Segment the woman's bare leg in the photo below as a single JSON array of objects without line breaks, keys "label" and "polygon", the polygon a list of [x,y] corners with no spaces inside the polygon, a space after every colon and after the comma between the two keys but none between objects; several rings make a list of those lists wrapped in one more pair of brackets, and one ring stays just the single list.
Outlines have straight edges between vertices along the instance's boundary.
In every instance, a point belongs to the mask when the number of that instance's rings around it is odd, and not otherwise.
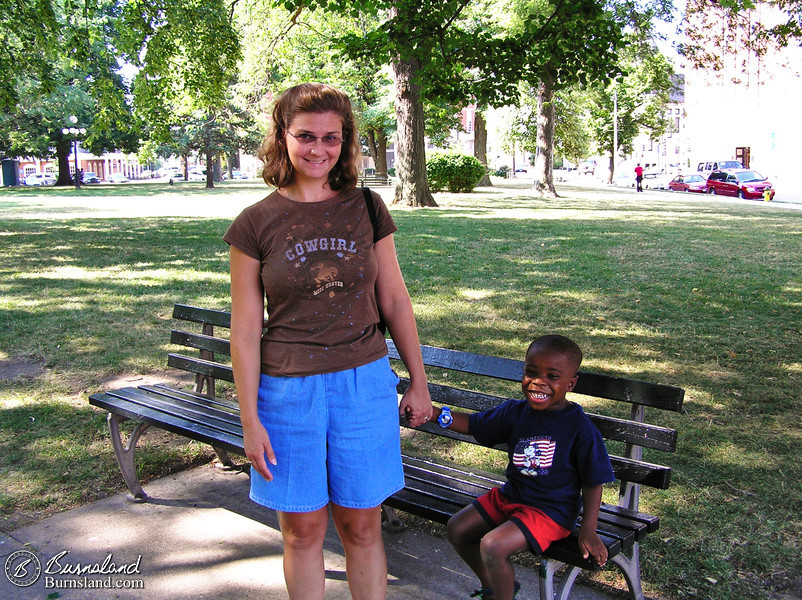
[{"label": "woman's bare leg", "polygon": [[322,600],[325,586],[325,572],[323,558],[323,544],[328,524],[328,506],[317,511],[304,513],[277,512],[284,544],[284,570],[285,580],[290,600]]},{"label": "woman's bare leg", "polygon": [[353,600],[382,600],[386,597],[387,577],[387,568],[385,551],[381,528],[381,516],[380,507],[365,509],[349,509],[332,504],[332,515],[345,550],[347,575],[349,586]]}]

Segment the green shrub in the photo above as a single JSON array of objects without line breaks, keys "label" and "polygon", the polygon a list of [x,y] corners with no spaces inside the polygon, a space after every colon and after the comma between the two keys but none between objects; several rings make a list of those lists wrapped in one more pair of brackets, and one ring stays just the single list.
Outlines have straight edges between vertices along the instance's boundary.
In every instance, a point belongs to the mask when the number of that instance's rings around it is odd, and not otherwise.
[{"label": "green shrub", "polygon": [[504,177],[506,178],[509,171],[510,171],[510,167],[506,165],[503,165],[497,169],[494,173],[494,175],[500,177]]},{"label": "green shrub", "polygon": [[450,192],[471,192],[485,174],[485,168],[475,157],[454,151],[434,153],[427,158],[427,174],[431,191],[437,191],[446,190]]}]

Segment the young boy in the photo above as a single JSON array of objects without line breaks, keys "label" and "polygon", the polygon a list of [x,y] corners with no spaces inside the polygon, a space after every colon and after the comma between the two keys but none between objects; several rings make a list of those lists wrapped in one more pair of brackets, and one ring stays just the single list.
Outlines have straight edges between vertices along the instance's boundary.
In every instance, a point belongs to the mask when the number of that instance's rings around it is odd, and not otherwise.
[{"label": "young boy", "polygon": [[447,528],[449,540],[461,557],[478,576],[482,587],[471,595],[484,600],[511,600],[520,587],[515,581],[510,556],[528,549],[540,555],[553,542],[569,535],[575,524],[580,509],[580,490],[583,501],[583,518],[579,536],[579,544],[584,556],[592,555],[601,567],[607,562],[607,549],[596,533],[603,484],[615,480],[602,437],[580,406],[566,400],[566,394],[576,385],[582,353],[578,345],[564,336],[548,335],[534,340],[527,351],[522,386],[525,400],[510,400],[495,408],[481,413],[469,414],[442,408],[437,419],[440,426],[473,436],[481,444],[491,446],[506,442],[509,447],[509,462],[506,470],[507,482],[479,498],[451,518]]}]

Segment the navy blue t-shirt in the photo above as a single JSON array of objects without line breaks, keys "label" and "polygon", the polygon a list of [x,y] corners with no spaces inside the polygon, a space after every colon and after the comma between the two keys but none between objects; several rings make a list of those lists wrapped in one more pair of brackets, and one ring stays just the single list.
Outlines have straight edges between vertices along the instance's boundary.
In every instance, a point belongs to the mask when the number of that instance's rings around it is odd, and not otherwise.
[{"label": "navy blue t-shirt", "polygon": [[511,399],[496,408],[470,416],[470,433],[481,445],[492,446],[507,442],[509,460],[506,472],[507,481],[500,490],[512,501],[536,507],[541,510],[557,523],[569,530],[573,529],[580,510],[580,493],[583,486],[594,486],[614,481],[614,476],[602,436],[578,404],[570,402],[566,408],[558,411],[534,411],[525,400]]}]

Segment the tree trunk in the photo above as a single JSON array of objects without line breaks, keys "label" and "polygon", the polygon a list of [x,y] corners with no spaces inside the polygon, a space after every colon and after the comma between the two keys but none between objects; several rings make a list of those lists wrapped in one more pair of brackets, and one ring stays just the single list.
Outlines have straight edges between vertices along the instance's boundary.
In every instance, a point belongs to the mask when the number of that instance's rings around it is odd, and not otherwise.
[{"label": "tree trunk", "polygon": [[493,185],[487,170],[487,131],[486,122],[484,116],[484,111],[482,107],[477,107],[475,112],[474,127],[474,155],[485,168],[485,174],[476,186],[491,186]]},{"label": "tree trunk", "polygon": [[377,175],[387,175],[388,170],[387,161],[387,137],[383,131],[374,129],[369,129],[367,134],[369,151],[374,163],[375,171]]},{"label": "tree trunk", "polygon": [[376,173],[380,175],[387,175],[388,171],[387,158],[387,135],[382,131],[377,131],[375,139],[376,151],[376,155],[374,159],[375,165]]},{"label": "tree trunk", "polygon": [[534,190],[538,195],[552,198],[557,196],[553,181],[554,130],[555,126],[554,89],[554,81],[552,75],[548,74],[540,82],[538,87],[537,122],[537,149],[535,163],[535,169]]},{"label": "tree trunk", "polygon": [[367,143],[369,154],[373,160],[377,173],[378,171],[378,152],[376,138],[376,134],[375,129],[369,128],[366,135],[367,139]]},{"label": "tree trunk", "polygon": [[56,143],[56,152],[58,168],[58,178],[55,185],[58,186],[64,186],[73,185],[73,180],[70,175],[70,168],[69,170],[72,147],[72,141],[64,139]]},{"label": "tree trunk", "polygon": [[420,65],[420,59],[399,60],[393,62],[393,68],[396,92],[395,103],[397,121],[396,172],[398,179],[393,203],[419,207],[424,206],[437,206],[430,191],[426,173],[423,107],[420,97],[420,86],[414,82],[414,76]]},{"label": "tree trunk", "polygon": [[214,188],[215,160],[214,150],[210,141],[207,141],[205,151],[206,173],[206,189],[210,189]]},{"label": "tree trunk", "polygon": [[615,172],[615,160],[614,153],[611,152],[609,163],[609,175],[607,183],[612,184],[614,178]]}]

